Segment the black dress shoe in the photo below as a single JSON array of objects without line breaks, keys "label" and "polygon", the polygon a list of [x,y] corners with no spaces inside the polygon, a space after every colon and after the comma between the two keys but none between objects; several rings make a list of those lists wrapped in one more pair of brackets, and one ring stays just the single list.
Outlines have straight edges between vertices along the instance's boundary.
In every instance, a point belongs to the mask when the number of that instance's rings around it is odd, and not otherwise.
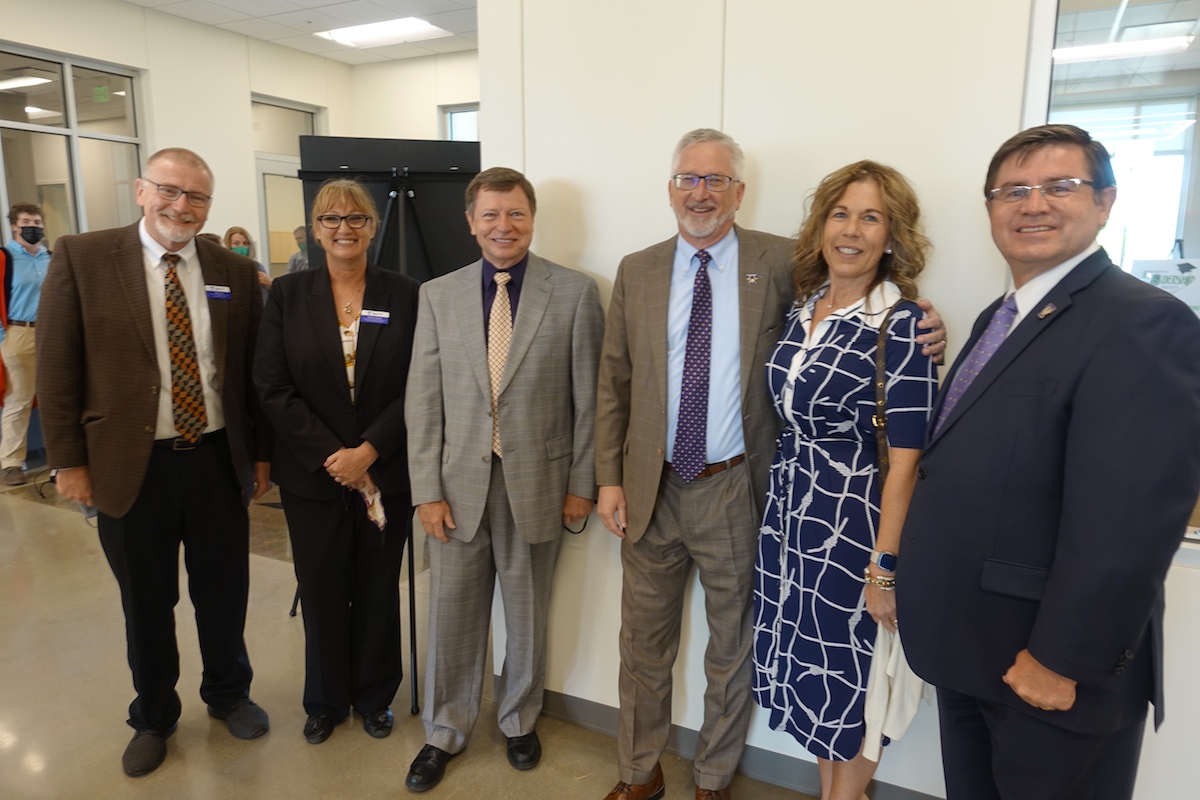
[{"label": "black dress shoe", "polygon": [[453,755],[432,745],[427,744],[422,749],[410,767],[405,783],[409,791],[417,793],[424,792],[436,786],[444,776],[446,764]]},{"label": "black dress shoe", "polygon": [[507,738],[507,755],[509,763],[518,770],[528,770],[537,766],[540,760],[542,752],[540,741],[535,730],[521,736]]},{"label": "black dress shoe", "polygon": [[165,735],[153,730],[138,730],[125,749],[122,759],[122,765],[126,774],[132,777],[139,777],[154,771],[164,761],[167,749],[166,740],[175,730],[174,726]]},{"label": "black dress shoe", "polygon": [[365,731],[371,736],[375,738],[386,738],[391,732],[393,727],[394,719],[393,714],[390,709],[385,709],[372,712],[363,715],[363,726]]},{"label": "black dress shoe", "polygon": [[247,698],[236,702],[231,706],[223,708],[208,705],[208,713],[214,718],[225,721],[231,734],[237,738],[247,740],[257,738],[265,734],[269,729],[269,717],[267,712],[250,699]]},{"label": "black dress shoe", "polygon": [[321,713],[309,715],[303,730],[304,736],[309,744],[319,744],[327,740],[333,731],[335,724],[329,715]]}]

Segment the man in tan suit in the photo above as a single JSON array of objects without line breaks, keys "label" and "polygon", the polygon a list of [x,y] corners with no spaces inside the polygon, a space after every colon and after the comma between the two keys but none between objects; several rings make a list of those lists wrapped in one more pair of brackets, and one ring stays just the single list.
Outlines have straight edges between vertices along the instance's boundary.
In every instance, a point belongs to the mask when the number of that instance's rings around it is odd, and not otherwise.
[{"label": "man in tan suit", "polygon": [[183,543],[204,668],[200,691],[211,716],[225,721],[232,735],[248,740],[268,730],[268,714],[248,698],[252,674],[243,638],[248,586],[248,520],[245,503],[269,489],[269,432],[259,417],[249,375],[262,306],[254,262],[195,237],[207,218],[213,191],[212,171],[196,153],[174,147],[153,154],[135,188],[145,218],[129,227],[59,238],[39,306],[38,389],[47,451],[60,494],[97,509],[100,541],[120,587],[126,621],[128,656],[136,692],[127,723],[137,731],[122,757],[125,772],[133,777],[153,771],[166,756],[166,740],[175,730],[182,706],[177,692],[179,658],[174,631],[174,607],[178,601],[178,551]]},{"label": "man in tan suit", "polygon": [[412,496],[430,548],[431,593],[424,716],[428,742],[413,762],[405,782],[410,791],[424,792],[441,781],[447,761],[465,748],[479,712],[494,583],[499,578],[505,611],[507,648],[497,700],[499,726],[507,738],[507,758],[516,770],[535,768],[542,753],[535,726],[543,704],[549,593],[563,527],[589,516],[596,491],[593,464],[596,372],[604,323],[595,282],[582,273],[559,266],[529,252],[537,203],[532,184],[518,171],[494,167],[474,177],[466,192],[468,223],[481,248],[483,260],[423,285],[406,402]]},{"label": "man in tan suit", "polygon": [[743,750],[751,709],[752,589],[758,532],[769,469],[781,424],[766,390],[764,366],[779,337],[787,308],[795,299],[789,267],[794,241],[733,224],[744,193],[742,150],[731,137],[713,129],[697,129],[685,135],[676,146],[668,189],[679,235],[625,258],[619,267],[607,320],[597,393],[596,470],[599,493],[597,511],[604,525],[620,538],[624,579],[621,612],[618,741],[619,782],[605,800],[658,800],[666,793],[659,761],[669,735],[673,664],[678,653],[685,586],[695,563],[705,592],[709,634],[704,666],[709,685],[693,763],[697,800],[729,800],[729,786]]}]

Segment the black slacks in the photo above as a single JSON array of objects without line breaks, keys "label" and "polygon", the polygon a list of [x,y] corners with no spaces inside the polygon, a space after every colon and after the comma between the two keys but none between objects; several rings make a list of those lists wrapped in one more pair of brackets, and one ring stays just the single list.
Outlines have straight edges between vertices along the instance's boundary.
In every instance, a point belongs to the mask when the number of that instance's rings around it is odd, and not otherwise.
[{"label": "black slacks", "polygon": [[939,687],[937,691],[944,772],[947,786],[947,800],[1128,800],[1132,797],[1145,724],[1144,720],[1110,734],[1096,735],[1071,732],[1004,704],[983,701],[971,696]]},{"label": "black slacks", "polygon": [[183,544],[189,594],[194,607],[203,668],[199,694],[207,704],[223,708],[248,697],[252,673],[243,636],[247,608],[249,522],[223,430],[206,437],[196,449],[178,452],[154,446],[142,489],[132,509],[120,519],[98,514],[99,539],[120,588],[126,622],[127,654],[137,695],[129,708],[129,725],[139,730],[171,731],[180,716],[181,704],[176,689],[180,671],[174,611],[179,599],[179,546]]},{"label": "black slacks", "polygon": [[307,714],[325,713],[336,721],[344,719],[351,707],[364,714],[390,707],[401,682],[402,672],[399,582],[401,562],[412,519],[412,508],[409,496],[384,496],[383,503],[388,521],[382,533],[367,517],[365,504],[357,491],[344,490],[337,499],[322,501],[303,497],[281,488],[281,496],[289,528],[301,600],[306,639],[306,673],[303,703]]}]

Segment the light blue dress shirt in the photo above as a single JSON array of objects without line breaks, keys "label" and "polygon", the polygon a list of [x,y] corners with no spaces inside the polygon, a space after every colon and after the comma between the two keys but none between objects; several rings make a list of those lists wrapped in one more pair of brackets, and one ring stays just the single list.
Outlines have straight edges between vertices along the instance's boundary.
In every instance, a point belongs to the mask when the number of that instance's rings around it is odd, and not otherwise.
[{"label": "light blue dress shirt", "polygon": [[[8,301],[8,316],[9,320],[28,321],[35,321],[40,297],[41,287],[46,275],[51,257],[45,245],[39,245],[37,254],[32,256],[19,244],[14,240],[10,240],[5,246],[9,255],[12,291]],[[4,337],[4,328],[0,325],[0,342]]]},{"label": "light blue dress shirt", "polygon": [[[707,464],[726,460],[745,453],[741,416],[741,390],[738,237],[733,229],[721,241],[705,250],[713,257],[708,269],[712,290],[713,306],[707,429]],[[696,272],[699,267],[696,249],[681,236],[677,238],[670,285],[668,315],[668,391],[666,459],[672,461],[678,419],[684,363]]]}]

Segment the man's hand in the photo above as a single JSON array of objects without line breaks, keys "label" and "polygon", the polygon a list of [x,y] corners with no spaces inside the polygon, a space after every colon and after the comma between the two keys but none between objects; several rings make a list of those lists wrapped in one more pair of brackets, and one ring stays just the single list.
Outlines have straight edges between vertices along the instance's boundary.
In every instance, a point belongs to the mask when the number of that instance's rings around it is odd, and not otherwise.
[{"label": "man's hand", "polygon": [[253,497],[256,500],[263,496],[271,487],[270,470],[270,462],[255,462],[254,468],[255,482]]},{"label": "man's hand", "polygon": [[1066,711],[1073,707],[1076,697],[1076,681],[1054,672],[1037,661],[1027,649],[1023,649],[1018,654],[1014,663],[1003,676],[1003,681],[1012,688],[1021,699],[1030,705],[1045,711]]},{"label": "man's hand", "polygon": [[565,498],[563,508],[562,517],[564,525],[571,525],[589,516],[594,506],[594,501],[590,499],[581,497],[568,493]]},{"label": "man's hand", "polygon": [[628,523],[625,494],[621,485],[599,487],[599,496],[597,504],[597,511],[605,527],[611,532],[621,538],[625,538],[625,530]]},{"label": "man's hand", "polygon": [[331,477],[341,485],[353,488],[361,484],[370,466],[374,463],[378,456],[376,449],[369,443],[365,441],[355,448],[340,448],[327,458],[323,465]]},{"label": "man's hand", "polygon": [[916,336],[916,343],[923,345],[922,354],[931,356],[935,364],[940,365],[944,364],[944,353],[946,346],[946,332],[943,319],[929,299],[918,299],[917,304],[926,314],[926,318],[917,322],[917,327],[928,332]]},{"label": "man's hand", "polygon": [[427,534],[436,538],[443,543],[448,542],[449,538],[445,531],[447,528],[452,530],[456,528],[447,502],[443,500],[417,505],[418,518],[424,530]]},{"label": "man's hand", "polygon": [[90,506],[94,506],[89,470],[87,466],[76,467],[58,470],[55,477],[55,481],[59,494],[77,502]]}]

